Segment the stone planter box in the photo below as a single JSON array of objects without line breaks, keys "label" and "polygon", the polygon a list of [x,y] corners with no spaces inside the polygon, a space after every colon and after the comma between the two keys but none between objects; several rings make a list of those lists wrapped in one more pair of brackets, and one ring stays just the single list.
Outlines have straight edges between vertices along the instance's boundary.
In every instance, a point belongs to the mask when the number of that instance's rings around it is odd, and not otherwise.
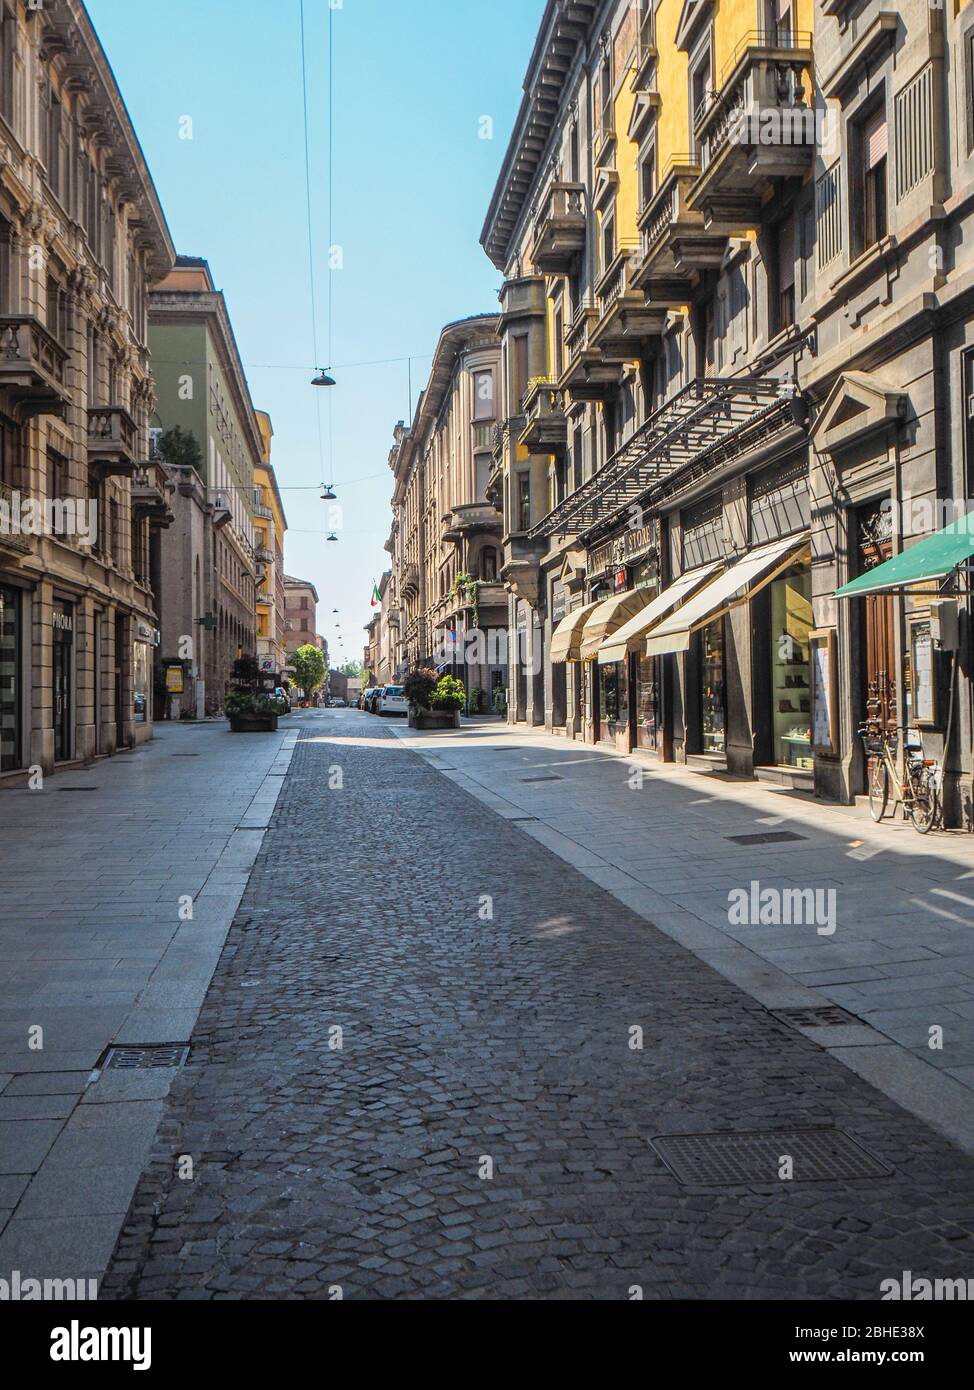
[{"label": "stone planter box", "polygon": [[408,727],[420,730],[453,729],[459,728],[460,715],[458,711],[411,710],[408,719]]},{"label": "stone planter box", "polygon": [[235,733],[248,733],[275,732],[278,728],[278,714],[258,715],[241,715],[229,716],[230,732]]}]

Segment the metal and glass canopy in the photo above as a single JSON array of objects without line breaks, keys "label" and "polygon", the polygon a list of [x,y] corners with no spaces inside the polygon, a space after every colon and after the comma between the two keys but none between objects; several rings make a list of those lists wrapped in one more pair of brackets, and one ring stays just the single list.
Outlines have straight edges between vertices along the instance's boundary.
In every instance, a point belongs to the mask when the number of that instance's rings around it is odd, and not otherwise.
[{"label": "metal and glass canopy", "polygon": [[794,397],[795,389],[792,382],[776,378],[698,378],[676,393],[640,427],[606,464],[563,500],[527,533],[532,541],[556,535],[577,534],[618,513],[625,505],[635,505],[654,484],[727,444]]}]

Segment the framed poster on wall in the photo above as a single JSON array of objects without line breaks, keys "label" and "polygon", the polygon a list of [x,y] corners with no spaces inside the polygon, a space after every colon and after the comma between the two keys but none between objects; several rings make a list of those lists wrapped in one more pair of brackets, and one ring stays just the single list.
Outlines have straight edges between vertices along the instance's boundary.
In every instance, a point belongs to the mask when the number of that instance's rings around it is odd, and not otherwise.
[{"label": "framed poster on wall", "polygon": [[838,754],[837,707],[836,629],[813,629],[809,634],[812,719],[812,748],[814,753],[829,754]]},{"label": "framed poster on wall", "polygon": [[936,667],[936,657],[932,637],[931,620],[927,617],[910,619],[909,626],[910,677],[910,714],[909,723],[926,726],[938,726]]}]

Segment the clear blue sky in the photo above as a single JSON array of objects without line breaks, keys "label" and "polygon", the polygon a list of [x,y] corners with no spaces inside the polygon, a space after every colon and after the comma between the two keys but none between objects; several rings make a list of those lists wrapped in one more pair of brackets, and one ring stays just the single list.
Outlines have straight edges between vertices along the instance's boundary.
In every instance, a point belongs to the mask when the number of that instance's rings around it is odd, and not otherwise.
[{"label": "clear blue sky", "polygon": [[[308,383],[315,366],[310,309],[298,0],[87,0],[90,15],[113,66],[147,158],[179,252],[206,257],[227,300],[255,405],[270,412],[275,430],[273,457],[288,514],[287,569],[316,583],[320,594],[319,624],[337,665],[339,620],[347,659],[360,659],[373,579],[386,567],[391,479],[387,464],[395,422],[408,415],[407,364],[341,366],[412,356],[414,395],[424,383],[438,333],[444,322],[495,308],[500,280],[477,241],[516,111],[544,0],[349,0],[333,14],[335,75],[334,241],[343,247],[345,268],[332,274],[334,391],[314,391]],[[310,105],[312,197],[321,366],[327,356],[327,0],[305,0]],[[325,506],[314,492],[288,489],[335,481],[344,512],[339,544],[324,542]],[[493,117],[494,140],[479,139],[479,120]],[[324,463],[320,461],[316,404],[321,396]],[[179,139],[180,118],[192,117],[193,140]],[[332,413],[333,451],[329,457],[329,409]]]}]

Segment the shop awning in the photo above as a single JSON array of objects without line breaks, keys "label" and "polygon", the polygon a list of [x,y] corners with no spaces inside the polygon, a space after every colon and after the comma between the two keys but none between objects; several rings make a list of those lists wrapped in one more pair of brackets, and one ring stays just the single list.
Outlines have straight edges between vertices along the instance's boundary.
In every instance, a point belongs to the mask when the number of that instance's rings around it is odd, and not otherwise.
[{"label": "shop awning", "polygon": [[553,632],[550,649],[550,657],[553,664],[559,664],[578,659],[582,633],[587,619],[602,601],[595,601],[574,610],[561,620]]},{"label": "shop awning", "polygon": [[646,589],[635,589],[616,595],[597,604],[586,621],[580,648],[580,660],[590,660],[596,657],[603,642],[631,618],[646,607],[650,599],[650,591]]},{"label": "shop awning", "polygon": [[752,550],[697,592],[670,617],[652,630],[646,641],[646,653],[650,655],[687,651],[692,633],[751,597],[793,563],[801,551],[807,550],[809,543],[806,534],[777,540]]},{"label": "shop awning", "polygon": [[683,602],[722,567],[723,561],[716,561],[698,567],[683,574],[667,588],[654,597],[649,604],[621,627],[603,644],[598,653],[598,663],[602,665],[624,660],[629,652],[638,649],[650,628]]},{"label": "shop awning", "polygon": [[835,597],[845,598],[892,590],[926,581],[941,581],[974,555],[974,513],[969,513],[944,529],[919,541],[906,550],[838,589]]}]

